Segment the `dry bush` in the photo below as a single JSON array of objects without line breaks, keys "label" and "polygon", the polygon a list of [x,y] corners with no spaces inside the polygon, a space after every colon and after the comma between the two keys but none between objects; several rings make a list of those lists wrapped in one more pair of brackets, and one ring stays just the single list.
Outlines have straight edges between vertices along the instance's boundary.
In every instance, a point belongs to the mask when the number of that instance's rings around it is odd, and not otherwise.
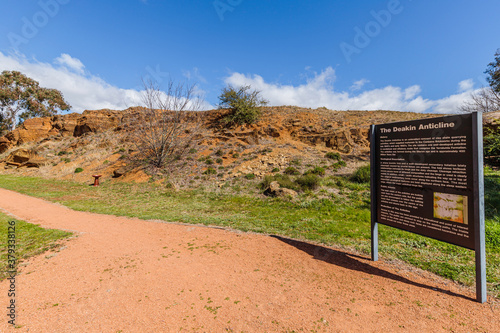
[{"label": "dry bush", "polygon": [[464,104],[460,108],[462,112],[492,112],[500,110],[500,93],[495,91],[490,87],[486,88],[483,88],[478,91],[471,94],[471,101],[464,102]]},{"label": "dry bush", "polygon": [[143,96],[144,108],[134,116],[131,137],[138,153],[133,157],[137,161],[156,168],[163,168],[168,166],[174,161],[180,159],[198,138],[203,121],[204,112],[200,112],[200,99],[195,94],[195,86],[189,86],[182,84],[175,84],[170,80],[166,91],[161,91],[158,86],[151,82],[145,83],[145,90]]}]

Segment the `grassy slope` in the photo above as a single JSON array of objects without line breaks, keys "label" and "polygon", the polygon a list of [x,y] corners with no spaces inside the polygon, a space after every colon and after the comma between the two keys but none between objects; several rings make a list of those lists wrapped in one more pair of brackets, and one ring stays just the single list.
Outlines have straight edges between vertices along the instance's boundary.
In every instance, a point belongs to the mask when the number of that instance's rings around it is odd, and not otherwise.
[{"label": "grassy slope", "polygon": [[[317,199],[305,196],[295,202],[277,199],[259,198],[228,194],[206,193],[202,191],[175,191],[153,184],[104,183],[96,188],[72,182],[23,177],[0,176],[0,186],[20,192],[60,203],[77,210],[161,220],[224,226],[246,231],[261,232],[314,241],[356,250],[368,256],[370,249],[370,229],[369,188],[368,184],[359,185],[342,179],[334,183],[341,192],[330,199]],[[475,276],[473,251],[381,225],[379,250],[381,256],[390,259],[399,259],[467,285],[473,285]],[[487,271],[489,291],[497,297],[500,293],[500,181],[500,173],[486,171],[486,207]]]},{"label": "grassy slope", "polygon": [[18,263],[32,256],[38,255],[50,250],[58,247],[57,240],[71,236],[71,233],[59,230],[45,229],[33,224],[14,219],[4,214],[0,213],[0,280],[4,279],[7,275],[7,261],[8,257],[7,253],[8,221],[15,221],[15,238],[16,242],[15,257]]}]

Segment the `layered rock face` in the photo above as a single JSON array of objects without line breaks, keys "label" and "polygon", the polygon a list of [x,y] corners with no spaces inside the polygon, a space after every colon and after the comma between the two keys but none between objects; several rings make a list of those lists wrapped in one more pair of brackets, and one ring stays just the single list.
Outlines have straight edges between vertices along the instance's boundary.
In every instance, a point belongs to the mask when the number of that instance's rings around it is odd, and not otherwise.
[{"label": "layered rock face", "polygon": [[118,128],[122,124],[122,120],[133,113],[136,109],[129,109],[124,111],[103,110],[95,111],[85,111],[81,114],[75,113],[64,115],[57,115],[50,117],[36,118],[28,119],[19,127],[0,138],[0,153],[1,153],[14,146],[29,142],[36,141],[54,136],[72,136],[77,137],[89,132],[100,132],[105,130]]}]

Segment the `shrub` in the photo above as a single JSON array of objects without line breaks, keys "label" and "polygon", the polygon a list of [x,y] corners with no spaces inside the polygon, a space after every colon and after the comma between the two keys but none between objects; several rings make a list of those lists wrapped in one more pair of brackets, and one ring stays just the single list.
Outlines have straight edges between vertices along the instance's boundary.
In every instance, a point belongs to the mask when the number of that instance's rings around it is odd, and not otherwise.
[{"label": "shrub", "polygon": [[205,163],[208,165],[210,165],[214,163],[212,159],[208,158],[205,160]]},{"label": "shrub", "polygon": [[205,175],[209,175],[216,174],[217,172],[214,168],[210,167],[202,173]]},{"label": "shrub", "polygon": [[246,179],[251,180],[255,178],[256,177],[255,174],[251,173],[247,174],[245,176]]},{"label": "shrub", "polygon": [[66,163],[68,163],[72,161],[68,158],[62,158],[61,160],[65,162]]},{"label": "shrub", "polygon": [[216,151],[215,155],[219,156],[223,156],[224,154],[222,150],[220,149]]},{"label": "shrub", "polygon": [[302,190],[313,190],[317,188],[319,186],[320,180],[319,176],[315,174],[307,174],[297,178],[295,182],[300,186]]},{"label": "shrub", "polygon": [[295,167],[289,166],[291,167],[287,167],[284,171],[284,174],[291,175],[299,175],[300,173]]},{"label": "shrub", "polygon": [[68,152],[66,151],[61,151],[59,152],[58,152],[57,156],[60,156],[68,154]]},{"label": "shrub", "polygon": [[346,166],[346,162],[342,160],[341,160],[337,162],[331,165],[331,166],[334,171],[336,171],[340,168]]},{"label": "shrub", "polygon": [[351,177],[351,180],[360,183],[369,183],[370,181],[370,174],[371,176],[370,168],[370,164],[359,167],[356,171],[355,171]]},{"label": "shrub", "polygon": [[490,129],[485,130],[485,135],[483,141],[483,148],[486,165],[487,164],[495,165],[500,164],[500,128],[495,131]]},{"label": "shrub", "polygon": [[274,168],[270,171],[273,173],[279,172],[279,168]]},{"label": "shrub", "polygon": [[337,152],[329,152],[325,154],[325,158],[328,158],[334,160],[340,161],[341,159],[341,157],[339,153]]},{"label": "shrub", "polygon": [[216,161],[216,163],[221,164],[223,163],[223,159],[221,158],[217,158]]},{"label": "shrub", "polygon": [[236,152],[232,154],[233,159],[234,158],[238,158],[240,156],[239,153]]},{"label": "shrub", "polygon": [[197,150],[193,148],[189,150],[189,153],[192,154],[197,152]]},{"label": "shrub", "polygon": [[319,175],[320,176],[324,176],[325,174],[325,169],[322,167],[316,167],[312,169],[305,172],[304,175],[311,174]]},{"label": "shrub", "polygon": [[224,87],[220,96],[219,94],[219,108],[225,108],[229,109],[229,114],[222,118],[222,122],[227,125],[237,125],[254,123],[260,116],[260,111],[259,107],[267,104],[267,101],[259,96],[260,92],[256,90],[250,90],[252,87],[248,86],[243,86],[238,89],[231,86]]},{"label": "shrub", "polygon": [[290,160],[290,164],[298,166],[302,165],[301,164],[301,160],[297,158],[293,159],[291,162]]},{"label": "shrub", "polygon": [[78,168],[75,169],[74,173],[79,173],[83,171],[84,171],[83,168],[78,167]]},{"label": "shrub", "polygon": [[277,181],[282,188],[286,188],[298,191],[300,190],[300,186],[291,179],[288,175],[277,174],[275,175],[269,175],[265,176],[263,180],[259,185],[259,187],[263,190],[267,189],[272,181]]}]

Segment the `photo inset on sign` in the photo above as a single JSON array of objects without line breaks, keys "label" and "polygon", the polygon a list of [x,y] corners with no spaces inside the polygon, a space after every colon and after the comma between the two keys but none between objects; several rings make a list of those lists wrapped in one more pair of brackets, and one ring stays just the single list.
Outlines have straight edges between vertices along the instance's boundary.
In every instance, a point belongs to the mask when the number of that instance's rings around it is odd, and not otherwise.
[{"label": "photo inset on sign", "polygon": [[437,218],[459,223],[468,224],[467,216],[468,218],[467,196],[451,194],[444,193],[434,192],[434,217]]}]

